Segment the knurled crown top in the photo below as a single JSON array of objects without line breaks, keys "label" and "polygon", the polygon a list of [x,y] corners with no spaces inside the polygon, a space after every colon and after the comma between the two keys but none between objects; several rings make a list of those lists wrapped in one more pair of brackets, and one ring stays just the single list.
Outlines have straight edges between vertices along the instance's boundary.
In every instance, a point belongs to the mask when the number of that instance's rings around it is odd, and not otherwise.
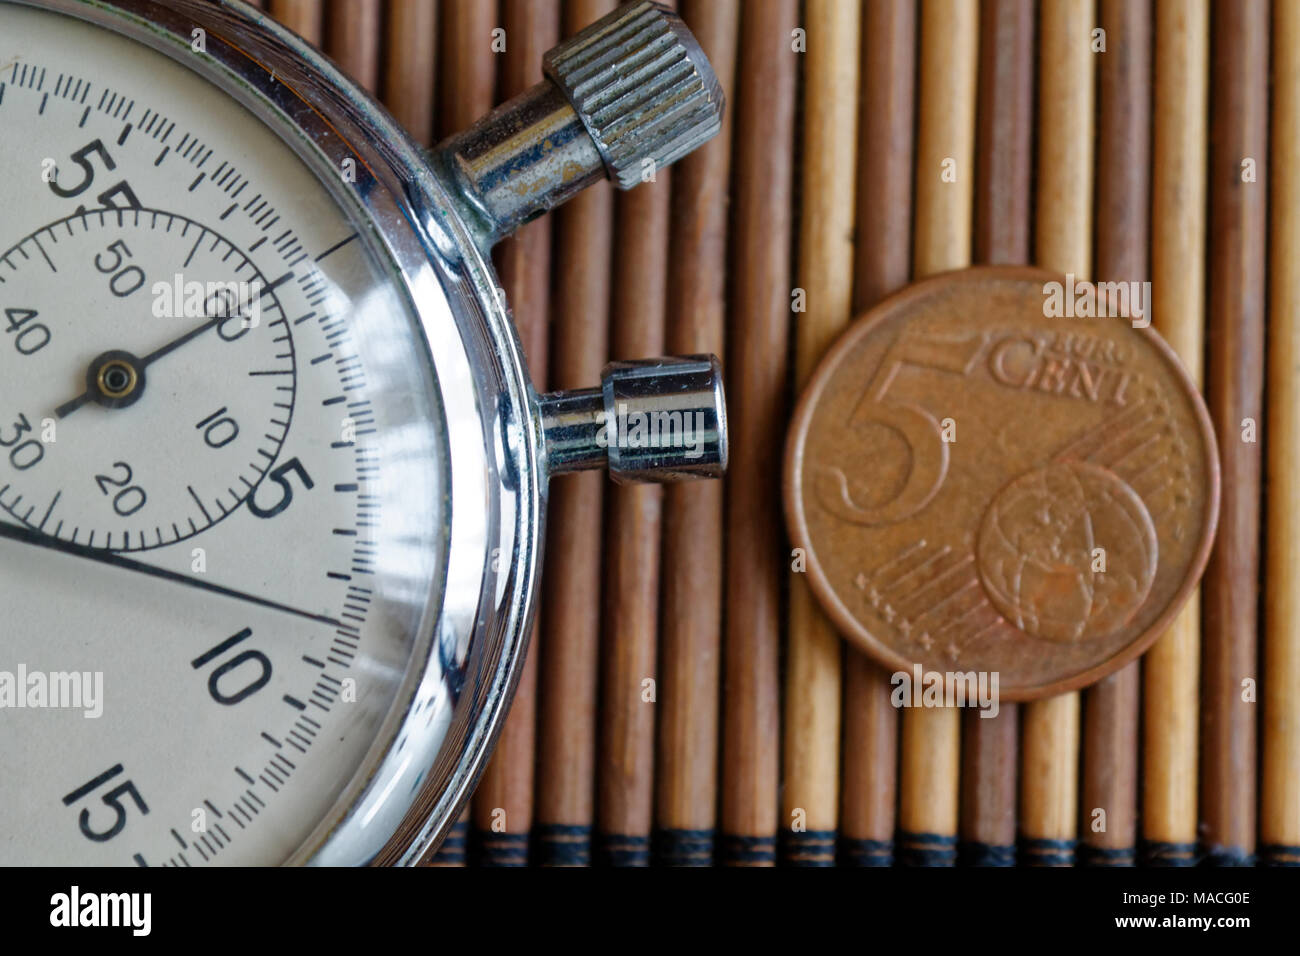
[{"label": "knurled crown top", "polygon": [[649,0],[641,0],[622,6],[545,54],[544,71],[563,91],[597,145],[614,182],[625,190],[643,181],[647,158],[661,168],[688,154],[720,132],[725,98],[715,75],[693,35],[675,13]]}]

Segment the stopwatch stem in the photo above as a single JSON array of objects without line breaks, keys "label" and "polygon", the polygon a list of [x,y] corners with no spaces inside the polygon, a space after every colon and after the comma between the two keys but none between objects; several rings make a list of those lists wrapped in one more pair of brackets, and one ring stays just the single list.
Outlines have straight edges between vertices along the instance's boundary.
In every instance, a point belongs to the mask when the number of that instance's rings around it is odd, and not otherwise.
[{"label": "stopwatch stem", "polygon": [[655,180],[655,173],[710,140],[721,128],[724,100],[719,82],[694,37],[674,12],[647,0],[623,5],[547,53],[544,59],[545,80],[437,147],[430,161],[452,185],[481,246],[488,247],[525,223],[569,199],[580,190],[608,176],[622,190]]},{"label": "stopwatch stem", "polygon": [[719,359],[711,354],[612,363],[603,370],[601,387],[550,393],[539,398],[548,474],[607,467],[612,478],[621,482],[664,482],[695,478],[717,478],[725,472],[728,458],[726,412]]}]

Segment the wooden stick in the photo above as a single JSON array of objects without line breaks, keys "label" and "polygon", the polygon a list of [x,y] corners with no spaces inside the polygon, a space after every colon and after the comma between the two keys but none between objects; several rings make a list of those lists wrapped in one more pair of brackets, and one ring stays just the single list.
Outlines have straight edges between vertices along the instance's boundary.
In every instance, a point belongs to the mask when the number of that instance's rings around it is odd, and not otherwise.
[{"label": "wooden stick", "polygon": [[[541,628],[535,623],[519,685],[497,747],[474,796],[474,819],[480,866],[516,866],[527,864],[529,835],[532,823],[536,728],[537,667]],[[544,390],[547,383],[552,218],[544,217],[523,227],[496,250],[498,270],[536,389]],[[501,19],[509,42],[501,60],[499,80],[500,100],[509,99],[542,80],[541,57],[559,40],[559,0],[504,0]]]},{"label": "wooden stick", "polygon": [[269,8],[272,15],[285,26],[319,48],[322,44],[322,32],[323,21],[321,0],[270,0]]},{"label": "wooden stick", "polygon": [[[974,250],[977,263],[1028,263],[1030,253],[1030,213],[1034,78],[1034,9],[1031,0],[986,0],[981,8]],[[973,709],[963,714],[962,745],[961,860],[969,865],[1008,866],[1015,864],[1016,842],[1017,759],[1019,714],[1017,705],[1002,702],[995,717]]]},{"label": "wooden stick", "polygon": [[914,268],[915,278],[970,265],[974,180],[974,152],[978,49],[979,41],[978,4],[972,0],[921,0],[920,120],[917,151]]},{"label": "wooden stick", "polygon": [[1138,733],[1140,676],[1140,664],[1134,662],[1087,689],[1083,703],[1083,770],[1079,862],[1091,866],[1133,866],[1136,859]]},{"label": "wooden stick", "polygon": [[[1207,153],[1208,4],[1203,0],[1158,0],[1156,10],[1154,153],[1152,220],[1153,324],[1180,357],[1195,382],[1201,382],[1204,329],[1205,176]],[[1144,666],[1143,795],[1142,829],[1147,863],[1155,865],[1189,865],[1195,859],[1197,816],[1197,719],[1199,664],[1200,594],[1194,594],[1174,623],[1146,655]]]},{"label": "wooden stick", "polygon": [[1294,494],[1295,473],[1300,457],[1300,338],[1300,164],[1300,4],[1277,3],[1273,12],[1273,67],[1271,220],[1270,322],[1268,344],[1268,496],[1265,637],[1263,683],[1264,718],[1260,820],[1260,860],[1274,864],[1300,865],[1300,695],[1296,690],[1300,685],[1300,506]]},{"label": "wooden stick", "polygon": [[865,5],[863,21],[858,163],[855,258],[853,311],[860,314],[908,282],[911,274],[912,232],[912,194],[915,154],[917,34],[917,0],[874,0]]},{"label": "wooden stick", "polygon": [[1033,0],[985,0],[981,7],[979,81],[974,250],[975,262],[990,264],[1026,264],[1030,261],[1031,189],[1033,123],[1035,14]]},{"label": "wooden stick", "polygon": [[[598,820],[597,863],[615,866],[649,866],[653,798],[654,721],[658,678],[656,666],[662,488],[656,484],[612,486],[608,491],[603,651],[601,693],[601,734],[598,769]],[[643,357],[662,353],[667,241],[667,202],[655,202],[660,208],[639,221],[636,238],[621,234],[616,262],[615,311],[613,358]],[[634,247],[649,257],[631,262],[647,271],[636,284],[620,286],[633,270],[622,257]],[[632,304],[628,298],[633,289],[650,295]],[[668,170],[660,170],[655,185],[668,185]],[[620,232],[628,221],[620,216]],[[643,214],[650,203],[639,203]],[[628,207],[620,201],[620,214]]]},{"label": "wooden stick", "polygon": [[436,89],[437,7],[436,0],[394,0],[389,7],[385,64],[385,104],[399,122],[411,132],[418,142],[428,145],[432,143],[434,106]]},{"label": "wooden stick", "polygon": [[[1092,0],[1058,0],[1043,6],[1039,30],[1039,130],[1035,258],[1044,267],[1084,277],[1091,272],[1093,97],[1095,56],[1089,45],[1096,18]],[[1079,694],[1073,693],[1028,704],[1023,708],[1020,830],[1022,858],[1033,865],[1072,865],[1074,860],[1078,777]]]},{"label": "wooden stick", "polygon": [[[907,282],[911,272],[912,194],[915,138],[916,0],[883,0],[866,4],[863,16],[863,53],[859,138],[853,311],[858,315]],[[898,717],[890,699],[891,686],[887,674],[860,651],[847,646],[844,656],[842,820],[839,851],[842,863],[863,866],[887,866],[892,863],[897,785]]]},{"label": "wooden stick", "polygon": [[960,834],[960,859],[963,864],[974,866],[1014,866],[1016,859],[1016,826],[1019,708],[1011,702],[1001,702],[996,716],[986,717],[980,709],[968,708],[962,714],[962,778]]},{"label": "wooden stick", "polygon": [[[658,744],[656,775],[656,861],[667,865],[700,866],[712,863],[717,795],[718,720],[723,578],[723,483],[690,481],[665,488]],[[673,354],[724,354],[726,314],[725,292],[728,192],[740,0],[685,0],[681,13],[711,62],[727,100],[722,130],[712,142],[674,166],[668,290],[668,351]]]},{"label": "wooden stick", "polygon": [[[923,0],[921,7],[920,116],[917,151],[914,268],[917,278],[969,265],[971,253],[979,27],[978,5],[972,0]],[[910,865],[952,865],[956,857],[960,755],[960,711],[956,708],[911,709],[903,716],[899,850],[900,861]]]},{"label": "wooden stick", "polygon": [[839,854],[841,864],[855,866],[889,866],[893,863],[897,788],[898,724],[897,712],[890,700],[888,676],[865,654],[849,646],[844,655],[844,679],[842,814]]},{"label": "wooden stick", "polygon": [[1074,864],[1077,807],[1080,701],[1078,692],[1027,703],[1023,709],[1021,783],[1020,854],[1024,864],[1042,866],[1069,866]]},{"label": "wooden stick", "polygon": [[[598,820],[597,863],[615,866],[649,866],[653,807],[655,710],[657,702],[657,644],[662,502],[662,487],[657,484],[625,484],[609,488],[605,531],[604,632],[602,639],[601,728],[598,770]],[[616,225],[611,326],[611,358],[619,360],[653,357],[664,352],[672,168],[654,170],[654,179],[616,196]]]},{"label": "wooden stick", "polygon": [[[1148,0],[1100,0],[1100,24],[1107,36],[1107,51],[1098,61],[1099,91],[1097,145],[1096,270],[1099,281],[1145,281],[1149,275],[1152,10]],[[1083,706],[1083,756],[1080,861],[1089,865],[1131,866],[1135,863],[1137,822],[1137,772],[1140,666],[1136,661],[1085,691]]]},{"label": "wooden stick", "polygon": [[1257,681],[1257,648],[1261,462],[1258,430],[1262,412],[1266,278],[1269,7],[1267,0],[1250,0],[1229,4],[1216,0],[1212,15],[1212,140],[1210,176],[1210,233],[1208,405],[1217,430],[1222,475],[1219,529],[1204,581],[1203,705],[1201,709],[1201,842],[1208,861],[1216,865],[1251,865],[1254,856],[1256,821],[1256,694],[1245,695],[1245,683]]},{"label": "wooden stick", "polygon": [[[493,29],[498,26],[496,0],[449,0],[440,5],[440,76],[436,131],[440,139],[468,127],[490,109],[495,101],[495,82],[499,55],[493,49]],[[507,52],[510,38],[507,34]]]},{"label": "wooden stick", "polygon": [[[806,0],[804,19],[808,43],[804,72],[803,168],[797,281],[806,294],[805,311],[796,317],[795,387],[802,390],[826,349],[850,322],[852,309],[856,156],[861,18],[860,0]],[[838,818],[841,686],[841,638],[821,609],[801,573],[795,572],[790,579],[789,635],[786,647],[782,856],[785,863],[802,866],[834,866]]]},{"label": "wooden stick", "polygon": [[736,137],[733,284],[728,366],[730,459],[727,505],[727,604],[721,862],[734,865],[773,865],[778,812],[779,654],[782,576],[787,566],[781,529],[780,470],[775,465],[773,442],[786,428],[788,326],[791,314],[790,231],[792,224],[793,137],[798,56],[792,49],[792,32],[800,25],[798,0],[752,0],[742,6],[738,97],[735,106]]},{"label": "wooden stick", "polygon": [[379,0],[348,0],[348,2],[336,2],[328,4],[327,52],[351,77],[372,93],[377,92],[380,78],[380,46],[382,42],[381,19],[381,8]]},{"label": "wooden stick", "polygon": [[1039,30],[1039,140],[1038,145],[1035,254],[1038,264],[1046,268],[1087,277],[1091,271],[1092,214],[1094,66],[1097,56],[1090,49],[1090,34],[1096,23],[1093,0],[1055,0],[1042,6]]},{"label": "wooden stick", "polygon": [[1146,280],[1150,274],[1149,241],[1150,227],[1152,53],[1153,31],[1151,0],[1100,0],[1099,17],[1107,38],[1107,50],[1097,58],[1099,96],[1097,116],[1096,191],[1096,271],[1098,280]]},{"label": "wooden stick", "polygon": [[[546,638],[539,666],[540,735],[536,801],[535,852],[542,865],[589,865],[594,801],[594,775],[602,562],[602,505],[607,476],[591,472],[562,477],[552,484],[548,517],[549,537],[542,628]],[[586,189],[559,212],[556,235],[551,384],[557,388],[592,387],[607,360],[611,251],[613,228],[613,192],[607,182]],[[614,0],[575,0],[563,7],[563,29],[568,36],[612,10]]]}]

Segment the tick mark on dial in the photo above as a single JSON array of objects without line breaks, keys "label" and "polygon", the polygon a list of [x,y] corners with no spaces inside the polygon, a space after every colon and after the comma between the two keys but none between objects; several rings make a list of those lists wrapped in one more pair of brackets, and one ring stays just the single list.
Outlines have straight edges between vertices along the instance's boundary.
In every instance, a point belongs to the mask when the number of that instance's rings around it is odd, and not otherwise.
[{"label": "tick mark on dial", "polygon": [[46,524],[50,518],[62,494],[62,489],[55,493],[43,518],[38,526],[38,530],[43,530]]},{"label": "tick mark on dial", "polygon": [[183,264],[183,268],[188,268],[197,252],[204,236],[206,232],[205,230],[201,230],[200,234],[196,240],[191,250]]},{"label": "tick mark on dial", "polygon": [[327,249],[317,256],[315,260],[318,263],[325,258],[352,241],[358,238],[358,233],[354,233]]},{"label": "tick mark on dial", "polygon": [[57,273],[57,269],[44,249],[37,238],[33,237],[33,242],[49,266],[52,272]]}]

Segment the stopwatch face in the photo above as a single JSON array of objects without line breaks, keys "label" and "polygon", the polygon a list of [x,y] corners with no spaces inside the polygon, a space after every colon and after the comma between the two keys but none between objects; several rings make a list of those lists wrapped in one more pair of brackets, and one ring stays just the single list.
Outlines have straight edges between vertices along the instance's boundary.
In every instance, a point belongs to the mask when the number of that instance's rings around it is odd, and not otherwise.
[{"label": "stopwatch face", "polygon": [[61,12],[0,4],[0,463],[0,628],[0,862],[7,864],[266,864],[284,862],[321,841],[369,772],[398,695],[410,691],[412,657],[435,617],[444,583],[447,440],[427,337],[360,217],[338,198],[348,170],[332,185],[265,122],[192,65],[103,26]]}]

